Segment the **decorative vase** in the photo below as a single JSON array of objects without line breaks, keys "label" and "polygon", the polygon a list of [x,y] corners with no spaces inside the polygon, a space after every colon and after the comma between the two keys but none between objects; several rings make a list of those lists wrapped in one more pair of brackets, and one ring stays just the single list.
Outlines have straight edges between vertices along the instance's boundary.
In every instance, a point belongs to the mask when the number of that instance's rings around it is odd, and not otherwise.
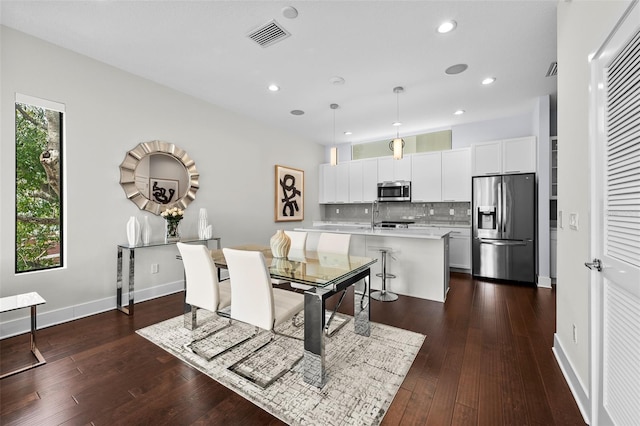
[{"label": "decorative vase", "polygon": [[283,230],[277,230],[276,234],[273,235],[270,240],[270,245],[273,257],[278,258],[283,258],[287,256],[291,243],[290,237],[286,235]]},{"label": "decorative vase", "polygon": [[151,230],[149,222],[147,216],[144,216],[141,228],[141,236],[142,244],[145,245],[149,245],[150,241],[151,234]]},{"label": "decorative vase", "polygon": [[131,247],[135,246],[139,243],[140,235],[140,225],[137,219],[133,216],[131,216],[126,226],[127,235],[128,243]]},{"label": "decorative vase", "polygon": [[200,208],[199,212],[198,229],[198,236],[200,240],[203,240],[212,237],[207,235],[207,229],[208,225],[207,212],[205,208]]},{"label": "decorative vase", "polygon": [[168,218],[165,222],[166,226],[165,239],[165,243],[180,241],[179,226],[180,220],[168,220]]}]

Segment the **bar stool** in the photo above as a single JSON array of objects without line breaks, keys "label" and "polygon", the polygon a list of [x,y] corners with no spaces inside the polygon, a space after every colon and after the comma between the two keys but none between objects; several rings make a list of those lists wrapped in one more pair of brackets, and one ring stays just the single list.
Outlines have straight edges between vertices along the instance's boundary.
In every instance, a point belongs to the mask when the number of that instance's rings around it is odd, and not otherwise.
[{"label": "bar stool", "polygon": [[382,272],[375,275],[382,278],[382,287],[381,291],[375,291],[370,294],[370,297],[376,300],[384,302],[391,302],[397,300],[398,296],[394,293],[387,291],[386,287],[386,283],[387,279],[392,279],[397,277],[392,274],[386,272],[386,259],[387,253],[393,252],[391,248],[381,247],[377,249],[380,252],[382,265]]}]

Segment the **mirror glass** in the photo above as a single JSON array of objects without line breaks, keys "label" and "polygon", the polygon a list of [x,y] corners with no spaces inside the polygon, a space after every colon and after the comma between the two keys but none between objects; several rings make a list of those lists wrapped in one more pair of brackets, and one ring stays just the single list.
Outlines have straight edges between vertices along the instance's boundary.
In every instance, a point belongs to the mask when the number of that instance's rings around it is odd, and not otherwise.
[{"label": "mirror glass", "polygon": [[170,143],[161,141],[143,142],[127,153],[123,162],[120,166],[120,182],[128,198],[142,209],[159,215],[165,209],[177,206],[183,209],[195,198],[195,193],[199,187],[198,180],[199,176],[196,169],[195,164],[183,150]]}]

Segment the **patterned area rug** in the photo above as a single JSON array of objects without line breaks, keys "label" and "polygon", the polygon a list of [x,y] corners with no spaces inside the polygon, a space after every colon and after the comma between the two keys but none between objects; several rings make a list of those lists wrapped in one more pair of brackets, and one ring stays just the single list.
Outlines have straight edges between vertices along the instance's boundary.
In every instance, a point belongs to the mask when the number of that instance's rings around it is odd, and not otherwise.
[{"label": "patterned area rug", "polygon": [[[183,315],[136,331],[141,335],[288,424],[301,425],[313,424],[332,425],[379,425],[425,339],[424,335],[372,322],[370,338],[354,334],[352,321],[330,338],[325,339],[327,383],[322,389],[304,383],[302,373],[303,361],[298,362],[293,368],[264,390],[248,380],[227,369],[269,339],[269,333],[263,332],[255,338],[209,361],[204,358],[218,353],[222,348],[251,335],[254,328],[235,322],[232,326],[205,338],[211,332],[227,325],[228,321],[201,309],[198,313],[198,328],[193,332],[183,327]],[[273,342],[234,369],[253,376],[275,375],[278,371],[293,365],[303,353],[303,341],[278,336]],[[276,331],[303,338],[303,327],[296,327],[289,322]],[[185,348],[191,341],[203,337],[201,341],[191,346],[199,355]]]}]

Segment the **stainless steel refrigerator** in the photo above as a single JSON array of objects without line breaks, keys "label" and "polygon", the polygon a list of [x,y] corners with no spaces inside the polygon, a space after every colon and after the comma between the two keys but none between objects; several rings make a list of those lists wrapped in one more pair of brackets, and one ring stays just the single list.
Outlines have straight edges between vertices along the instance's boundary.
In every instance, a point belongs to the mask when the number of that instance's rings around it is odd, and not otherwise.
[{"label": "stainless steel refrigerator", "polygon": [[517,174],[473,177],[472,184],[472,218],[473,222],[472,259],[472,270],[474,276],[506,280],[535,283],[536,279],[536,184],[535,173]]}]

